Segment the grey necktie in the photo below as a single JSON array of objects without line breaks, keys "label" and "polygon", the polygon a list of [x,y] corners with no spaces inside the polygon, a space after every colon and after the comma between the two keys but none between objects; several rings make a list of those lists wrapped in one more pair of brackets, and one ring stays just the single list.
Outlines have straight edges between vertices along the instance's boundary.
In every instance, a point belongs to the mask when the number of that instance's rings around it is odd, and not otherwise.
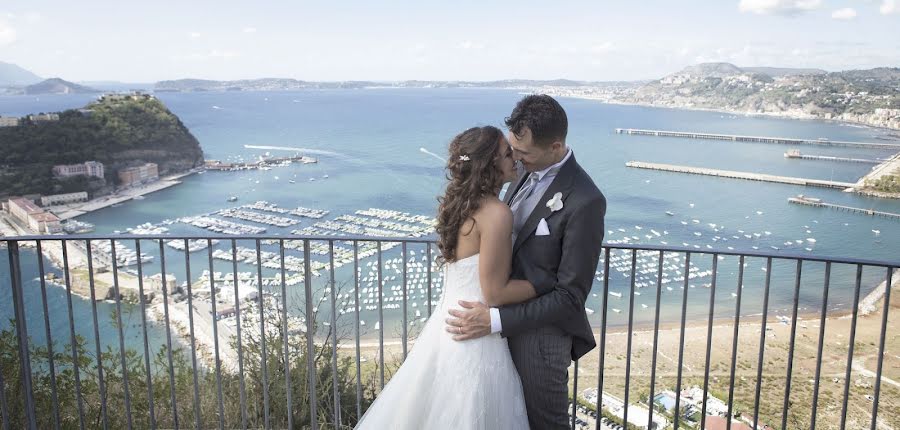
[{"label": "grey necktie", "polygon": [[534,173],[530,173],[528,178],[525,183],[513,197],[510,203],[510,208],[514,215],[513,231],[516,232],[520,229],[524,221],[525,216],[524,211],[520,211],[519,208],[524,201],[529,198],[536,187],[538,180],[538,175]]}]

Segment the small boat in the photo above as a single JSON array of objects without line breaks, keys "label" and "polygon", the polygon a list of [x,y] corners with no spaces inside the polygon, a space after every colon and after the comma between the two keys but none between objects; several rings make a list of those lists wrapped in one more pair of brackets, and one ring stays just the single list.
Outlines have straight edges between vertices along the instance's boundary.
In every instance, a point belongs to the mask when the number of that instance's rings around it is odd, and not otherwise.
[{"label": "small boat", "polygon": [[238,198],[235,196],[232,196],[228,197],[227,201],[229,202],[233,202],[237,200]]},{"label": "small boat", "polygon": [[670,211],[666,211],[666,213],[665,211],[666,215],[670,216],[674,216],[675,215],[674,213]]}]

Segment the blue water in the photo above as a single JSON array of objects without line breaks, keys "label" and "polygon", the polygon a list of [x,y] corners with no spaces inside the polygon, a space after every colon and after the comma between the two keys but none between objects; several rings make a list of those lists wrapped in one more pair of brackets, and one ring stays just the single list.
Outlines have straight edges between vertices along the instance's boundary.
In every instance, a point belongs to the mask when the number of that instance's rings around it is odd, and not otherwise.
[{"label": "blue water", "polygon": [[[165,93],[158,95],[199,140],[207,159],[255,158],[266,150],[244,148],[248,145],[302,148],[320,160],[316,165],[294,165],[268,171],[214,172],[186,177],[181,185],[79,218],[97,225],[97,233],[109,233],[144,223],[209,212],[229,206],[225,198],[236,194],[241,204],[264,199],[284,207],[304,206],[331,211],[330,217],[372,207],[434,215],[444,181],[441,161],[420,151],[420,147],[441,155],[454,134],[472,125],[499,125],[521,95],[511,91],[483,89],[375,89],[289,92]],[[900,213],[900,201],[869,198],[837,191],[625,168],[626,161],[636,160],[854,182],[872,166],[861,164],[787,160],[782,156],[789,146],[616,135],[613,129],[623,127],[878,142],[883,130],[824,122],[748,117],[714,113],[603,104],[587,100],[559,99],[569,114],[569,142],[577,159],[608,198],[607,241],[634,235],[649,244],[694,245],[736,250],[770,252],[899,261],[900,249],[897,222],[789,204],[787,198],[802,193],[834,203]],[[0,97],[0,115],[15,115],[83,106],[92,96]],[[34,252],[25,250],[22,259],[29,332],[42,341],[44,327]],[[771,270],[770,314],[788,314],[793,297],[796,263],[776,259]],[[733,315],[738,269],[735,257],[719,261],[714,315],[724,318]],[[747,259],[741,313],[748,316],[761,313],[765,259]],[[829,310],[848,309],[852,301],[855,266],[836,265],[832,270]],[[821,305],[824,264],[805,264],[800,294],[801,312],[815,312]],[[629,312],[629,280],[615,272],[609,290],[623,293],[622,298],[610,297],[609,324],[625,325]],[[691,280],[688,290],[688,319],[704,319],[708,312],[710,278]],[[49,286],[51,325],[55,338],[67,339],[68,317],[64,290]],[[680,319],[682,280],[661,291],[663,321]],[[892,155],[890,151],[835,148],[799,147],[805,153],[878,159]],[[648,287],[634,297],[635,322],[652,323],[656,288]],[[101,344],[118,345],[117,331],[108,323],[113,304],[98,303]],[[77,331],[89,339],[94,339],[89,303],[74,297]],[[125,306],[130,318],[126,334],[129,346],[140,346],[140,309]],[[184,255],[167,249],[167,271],[184,281]],[[599,325],[603,285],[597,281],[586,306],[594,310],[591,321]],[[863,273],[862,294],[867,294],[884,276],[884,270],[866,269]],[[4,321],[12,316],[9,288],[0,288],[0,316]],[[193,278],[210,265],[205,253],[191,254]],[[146,274],[158,272],[158,248],[147,242],[141,246],[157,259],[145,267]],[[302,306],[302,286],[288,290],[290,306]],[[691,260],[701,268],[711,267],[712,256],[696,253]],[[741,230],[750,233],[771,232],[751,240],[730,238]],[[172,234],[204,232],[186,225],[172,225]],[[163,341],[164,331],[152,324],[150,336],[156,345]],[[352,280],[352,270],[346,267],[336,271],[338,282]],[[229,273],[230,263],[216,260],[213,269]],[[669,233],[661,238],[645,238],[651,229]],[[363,312],[370,328],[378,313]],[[0,286],[9,285],[6,271],[0,271]],[[711,242],[713,234],[729,238],[729,242]],[[390,311],[384,317],[395,322],[400,311]],[[317,291],[323,287],[325,277],[313,279]],[[287,233],[290,229],[269,228],[267,233]],[[803,240],[803,245],[783,246],[788,241]],[[816,238],[810,252],[806,238]],[[717,234],[709,224],[725,227]],[[296,229],[312,223],[305,219]],[[240,271],[256,270],[242,265]]]}]

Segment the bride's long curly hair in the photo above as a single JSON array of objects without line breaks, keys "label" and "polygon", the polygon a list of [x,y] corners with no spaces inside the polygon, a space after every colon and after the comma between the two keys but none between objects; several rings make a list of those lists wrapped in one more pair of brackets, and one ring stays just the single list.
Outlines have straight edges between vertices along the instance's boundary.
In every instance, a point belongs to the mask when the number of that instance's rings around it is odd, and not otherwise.
[{"label": "bride's long curly hair", "polygon": [[439,205],[436,230],[439,237],[438,245],[441,255],[437,258],[440,264],[456,261],[459,235],[463,225],[480,208],[482,199],[485,195],[497,195],[503,184],[503,173],[498,163],[502,154],[498,143],[504,136],[501,130],[492,126],[472,127],[454,137],[449,146],[449,156],[446,167],[446,175],[448,182],[444,195],[438,198]]}]

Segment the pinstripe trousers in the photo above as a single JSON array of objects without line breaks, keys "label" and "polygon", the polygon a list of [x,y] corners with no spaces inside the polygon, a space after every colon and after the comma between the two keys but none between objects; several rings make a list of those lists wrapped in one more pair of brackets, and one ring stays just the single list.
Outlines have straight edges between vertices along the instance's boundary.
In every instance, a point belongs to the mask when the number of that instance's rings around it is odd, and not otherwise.
[{"label": "pinstripe trousers", "polygon": [[568,402],[568,368],[572,361],[572,336],[552,325],[542,327],[507,339],[513,361],[519,374],[523,387],[529,423],[531,430],[558,429],[569,429]]}]

